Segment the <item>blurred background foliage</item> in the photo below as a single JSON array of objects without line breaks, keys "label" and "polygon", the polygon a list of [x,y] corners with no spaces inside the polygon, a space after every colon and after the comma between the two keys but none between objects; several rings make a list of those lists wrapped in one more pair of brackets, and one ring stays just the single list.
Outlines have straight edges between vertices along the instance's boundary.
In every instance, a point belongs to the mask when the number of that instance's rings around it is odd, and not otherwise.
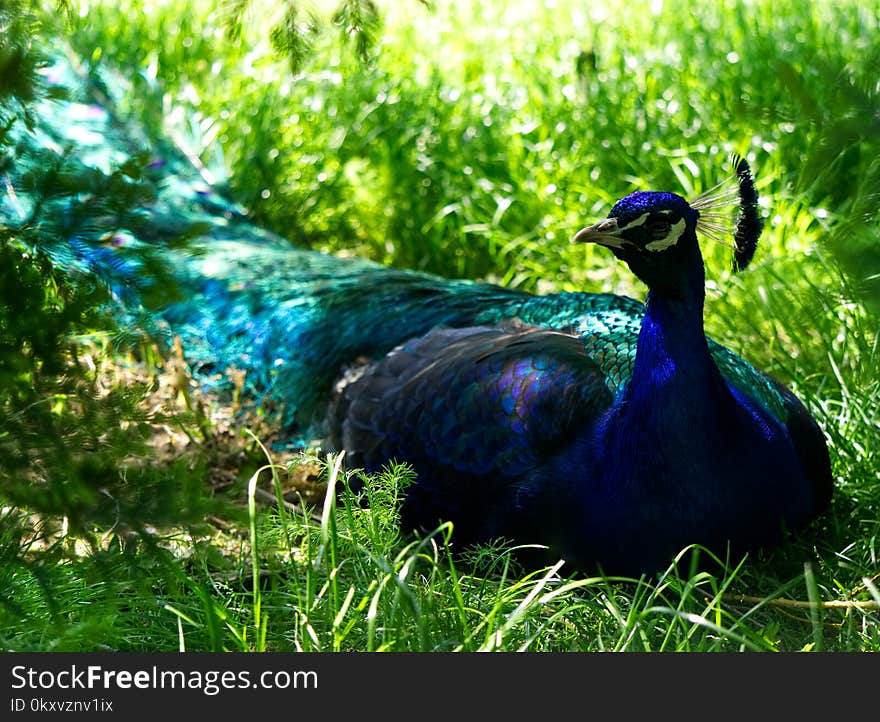
[{"label": "blurred background foliage", "polygon": [[675,0],[635,3],[522,2],[445,4],[348,2],[214,3],[199,0],[80,5],[69,39],[91,65],[127,68],[130,100],[156,133],[172,132],[189,145],[259,220],[302,244],[365,253],[391,263],[469,277],[496,276],[506,282],[534,288],[540,281],[583,288],[583,250],[563,247],[572,230],[634,186],[679,188],[690,193],[715,183],[730,150],[751,154],[771,221],[795,199],[807,229],[790,245],[763,249],[764,258],[816,246],[836,254],[853,276],[853,289],[876,307],[880,259],[876,250],[878,171],[877,9],[863,3],[718,3],[699,9]]}]

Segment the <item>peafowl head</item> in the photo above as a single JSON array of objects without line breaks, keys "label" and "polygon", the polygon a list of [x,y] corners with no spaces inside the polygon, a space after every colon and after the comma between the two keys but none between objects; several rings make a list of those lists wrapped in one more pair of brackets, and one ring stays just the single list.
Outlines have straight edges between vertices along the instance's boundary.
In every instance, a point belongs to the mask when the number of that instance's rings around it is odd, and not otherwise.
[{"label": "peafowl head", "polygon": [[574,242],[593,242],[608,248],[631,268],[633,273],[653,289],[673,292],[686,283],[685,277],[702,268],[700,251],[696,233],[699,214],[683,197],[667,192],[645,192],[639,191],[626,196],[615,204],[606,219],[578,232],[574,238]]},{"label": "peafowl head", "polygon": [[[597,243],[608,248],[651,288],[676,288],[684,276],[697,268],[702,273],[702,263],[697,234],[728,245],[732,236],[734,251],[734,271],[743,270],[752,259],[762,227],[757,205],[758,198],[749,166],[745,160],[734,158],[735,174],[692,201],[671,192],[639,191],[626,196],[614,205],[607,218],[578,232],[572,241]],[[721,209],[736,204],[740,210],[734,224],[728,223],[733,217],[724,214]]]}]

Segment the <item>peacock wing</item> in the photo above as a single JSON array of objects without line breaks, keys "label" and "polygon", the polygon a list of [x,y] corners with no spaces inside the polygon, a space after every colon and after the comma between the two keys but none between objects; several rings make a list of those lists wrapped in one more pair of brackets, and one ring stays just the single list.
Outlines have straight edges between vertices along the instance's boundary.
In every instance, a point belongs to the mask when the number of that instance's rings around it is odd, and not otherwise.
[{"label": "peacock wing", "polygon": [[578,338],[565,333],[516,324],[497,327],[439,328],[398,347],[344,389],[334,412],[344,448],[356,450],[352,462],[372,470],[390,459],[412,462],[420,468],[438,467],[467,476],[516,477],[541,464],[614,401],[603,375]]}]

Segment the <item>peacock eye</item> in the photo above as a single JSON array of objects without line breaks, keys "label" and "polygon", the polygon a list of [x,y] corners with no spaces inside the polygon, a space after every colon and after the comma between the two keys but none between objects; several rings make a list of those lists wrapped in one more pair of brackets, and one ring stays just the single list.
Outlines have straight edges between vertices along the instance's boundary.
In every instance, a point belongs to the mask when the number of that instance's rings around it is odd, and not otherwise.
[{"label": "peacock eye", "polygon": [[669,222],[661,220],[649,222],[645,227],[649,235],[656,240],[662,240],[669,234],[671,226]]}]

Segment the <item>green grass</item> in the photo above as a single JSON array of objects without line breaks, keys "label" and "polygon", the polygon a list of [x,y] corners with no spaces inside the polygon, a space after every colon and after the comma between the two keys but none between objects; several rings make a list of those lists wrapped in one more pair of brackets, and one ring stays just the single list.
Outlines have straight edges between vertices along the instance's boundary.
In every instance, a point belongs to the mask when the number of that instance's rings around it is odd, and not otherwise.
[{"label": "green grass", "polygon": [[[791,548],[783,558],[708,564],[709,572],[675,564],[655,579],[567,578],[556,568],[523,574],[503,549],[479,549],[466,559],[451,559],[439,543],[449,529],[422,540],[400,539],[396,526],[395,501],[407,471],[395,468],[370,480],[368,509],[344,499],[339,507],[329,501],[318,522],[292,514],[268,514],[252,508],[250,532],[233,564],[216,562],[216,548],[185,539],[158,538],[165,551],[143,548],[144,539],[110,543],[108,547],[74,563],[14,566],[5,583],[20,609],[18,625],[4,625],[2,644],[7,649],[303,650],[308,651],[365,650],[572,650],[707,651],[877,648],[876,614],[855,605],[818,611],[777,605],[776,598],[824,601],[841,597],[840,591],[823,587],[827,569],[796,569]],[[868,584],[860,598],[877,599],[876,585]],[[343,479],[331,470],[331,485]]]},{"label": "green grass", "polygon": [[[419,3],[393,3],[372,61],[364,66],[335,33],[324,36],[298,76],[271,50],[265,23],[252,22],[238,41],[224,36],[222,13],[206,0],[188,3],[94,3],[63,33],[94,68],[123,69],[128,86],[120,102],[157,137],[173,137],[196,153],[208,169],[258,221],[304,245],[447,275],[486,279],[535,291],[586,290],[644,295],[627,270],[599,249],[571,246],[567,238],[632,189],[663,188],[691,195],[716,183],[730,151],[746,154],[755,169],[767,224],[753,268],[734,277],[728,247],[707,246],[707,330],[717,339],[790,385],[814,413],[829,441],[837,491],[830,512],[793,541],[774,551],[697,568],[676,563],[655,579],[568,578],[565,568],[524,574],[504,549],[478,549],[468,559],[450,558],[443,543],[448,528],[423,541],[399,536],[396,500],[410,473],[398,467],[369,480],[365,508],[343,495],[310,515],[243,503],[227,532],[193,522],[129,534],[103,521],[77,536],[59,536],[46,520],[47,537],[22,532],[34,520],[9,507],[0,521],[3,592],[0,603],[0,645],[5,649],[452,650],[880,650],[880,364],[878,360],[880,143],[877,76],[880,3],[786,2],[717,3],[699,9],[690,3],[462,2],[427,10]],[[249,479],[264,459],[252,455],[223,500],[248,499]],[[275,493],[285,473],[266,468],[258,480]],[[332,485],[345,483],[342,475],[328,472]]]}]

